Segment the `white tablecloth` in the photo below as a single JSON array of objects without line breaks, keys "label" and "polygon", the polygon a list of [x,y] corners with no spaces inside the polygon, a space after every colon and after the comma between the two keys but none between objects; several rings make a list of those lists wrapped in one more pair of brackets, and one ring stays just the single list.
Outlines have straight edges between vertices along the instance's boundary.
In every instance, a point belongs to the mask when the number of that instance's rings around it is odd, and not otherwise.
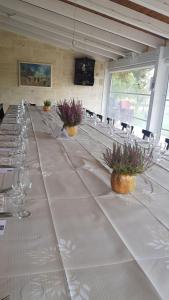
[{"label": "white tablecloth", "polygon": [[[33,183],[33,189],[27,200],[27,208],[33,213],[29,218],[21,220],[10,218],[7,222],[5,234],[0,237],[0,299],[7,295],[11,295],[11,300],[27,299],[25,289],[33,284],[34,290],[31,300],[39,299],[44,300],[70,299],[77,300],[146,300],[169,299],[169,188],[168,184],[169,175],[167,170],[156,165],[146,174],[137,177],[137,187],[134,193],[127,195],[120,195],[111,191],[110,184],[110,172],[103,166],[101,157],[106,145],[111,146],[113,140],[87,125],[82,125],[76,138],[59,137],[55,139],[51,134],[53,128],[62,126],[53,113],[46,113],[35,107],[30,109],[33,128],[29,141],[29,148],[28,159],[31,164],[31,176]],[[39,290],[43,291],[43,296],[37,297]]]}]

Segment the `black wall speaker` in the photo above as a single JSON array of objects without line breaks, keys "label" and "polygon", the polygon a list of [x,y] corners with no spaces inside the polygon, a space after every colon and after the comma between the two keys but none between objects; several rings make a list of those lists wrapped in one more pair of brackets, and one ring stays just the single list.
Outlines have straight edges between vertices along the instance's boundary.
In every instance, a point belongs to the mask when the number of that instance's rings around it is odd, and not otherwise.
[{"label": "black wall speaker", "polygon": [[74,83],[76,85],[93,86],[94,84],[94,72],[95,60],[87,58],[76,58],[75,61],[75,66]]}]

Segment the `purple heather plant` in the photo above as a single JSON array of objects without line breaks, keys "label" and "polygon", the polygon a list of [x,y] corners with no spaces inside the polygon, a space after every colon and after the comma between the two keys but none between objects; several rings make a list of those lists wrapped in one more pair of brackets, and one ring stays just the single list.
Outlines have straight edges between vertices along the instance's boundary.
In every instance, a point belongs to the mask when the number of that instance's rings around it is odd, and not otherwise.
[{"label": "purple heather plant", "polygon": [[60,101],[58,104],[57,112],[59,116],[63,122],[64,123],[64,127],[69,126],[75,126],[81,123],[82,119],[83,113],[82,105],[80,101],[76,102],[75,103],[74,99],[72,100],[68,100]]},{"label": "purple heather plant", "polygon": [[153,149],[143,149],[136,141],[133,145],[125,143],[124,145],[121,145],[114,143],[113,144],[112,150],[108,148],[107,148],[105,153],[103,153],[103,158],[105,163],[112,169],[114,173],[118,174],[127,175],[134,175],[142,173],[145,171],[153,165]]}]

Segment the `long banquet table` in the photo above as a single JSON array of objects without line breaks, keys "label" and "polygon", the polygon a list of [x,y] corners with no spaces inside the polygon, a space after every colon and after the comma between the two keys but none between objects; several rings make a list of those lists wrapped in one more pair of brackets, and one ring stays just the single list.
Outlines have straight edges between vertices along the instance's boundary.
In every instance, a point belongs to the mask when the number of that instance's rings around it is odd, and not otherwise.
[{"label": "long banquet table", "polygon": [[0,299],[10,294],[10,300],[37,300],[68,300],[146,300],[169,299],[169,174],[169,160],[163,161],[163,165],[155,165],[145,175],[137,176],[137,186],[136,191],[128,195],[122,195],[112,192],[110,186],[110,172],[103,164],[101,156],[107,146],[111,147],[113,139],[87,124],[81,125],[77,137],[73,138],[67,138],[63,136],[54,137],[52,133],[52,127],[60,128],[61,123],[54,113],[47,113],[36,107],[30,107],[29,111],[31,118],[32,128],[29,135],[29,151],[27,157],[29,163],[33,188],[28,197],[26,206],[31,212],[31,217],[20,220],[16,218],[8,218],[4,235],[0,235]]}]

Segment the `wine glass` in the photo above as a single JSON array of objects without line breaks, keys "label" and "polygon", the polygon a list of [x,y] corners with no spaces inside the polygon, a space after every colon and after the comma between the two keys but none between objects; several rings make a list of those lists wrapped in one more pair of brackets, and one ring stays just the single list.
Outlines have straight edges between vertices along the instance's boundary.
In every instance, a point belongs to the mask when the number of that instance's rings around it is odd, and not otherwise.
[{"label": "wine glass", "polygon": [[126,129],[127,139],[130,140],[131,132],[131,126],[129,125],[127,125]]},{"label": "wine glass", "polygon": [[153,133],[150,133],[149,139],[149,143],[150,147],[153,147],[155,142],[155,137]]},{"label": "wine glass", "polygon": [[98,121],[98,119],[96,114],[94,112],[93,117],[93,124],[96,128]]},{"label": "wine glass", "polygon": [[6,201],[5,197],[3,193],[0,193],[0,212],[5,212],[6,210]]},{"label": "wine glass", "polygon": [[166,152],[166,145],[165,141],[161,141],[160,143],[161,151],[161,157],[165,156]]},{"label": "wine glass", "polygon": [[114,123],[111,121],[110,120],[109,126],[109,130],[110,136],[113,136],[114,134]]},{"label": "wine glass", "polygon": [[17,215],[20,219],[23,218],[27,217],[31,215],[31,212],[24,209],[24,205],[26,200],[25,198],[32,187],[32,183],[29,178],[28,174],[28,170],[24,171],[26,170],[22,167],[21,166],[19,173],[18,179],[16,184],[14,185],[12,185],[12,189],[11,196],[13,199],[12,203],[16,206],[17,210]]},{"label": "wine glass", "polygon": [[24,209],[25,201],[25,196],[23,192],[21,187],[19,186],[12,186],[12,193],[10,194],[10,198],[16,210],[16,216],[20,219],[27,217],[31,215],[30,211],[28,211]]},{"label": "wine glass", "polygon": [[153,159],[155,162],[159,162],[161,159],[161,146],[159,145],[155,145],[153,148]]},{"label": "wine glass", "polygon": [[27,196],[29,192],[32,188],[32,183],[30,179],[30,177],[29,170],[22,167],[20,170],[19,179],[19,184],[22,190],[26,196]]}]

